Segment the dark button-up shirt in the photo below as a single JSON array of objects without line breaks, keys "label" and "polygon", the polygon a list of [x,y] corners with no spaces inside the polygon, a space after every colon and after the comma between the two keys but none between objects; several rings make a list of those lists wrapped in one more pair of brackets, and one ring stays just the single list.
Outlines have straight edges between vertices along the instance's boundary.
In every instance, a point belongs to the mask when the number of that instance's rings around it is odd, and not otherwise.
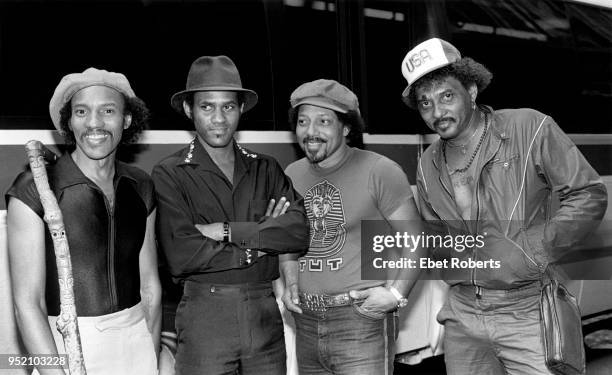
[{"label": "dark button-up shirt", "polygon": [[[192,144],[161,161],[153,170],[152,176],[156,187],[158,206],[157,232],[159,244],[166,257],[170,272],[175,280],[190,280],[203,282],[240,283],[259,281],[270,281],[279,277],[277,254],[283,253],[304,253],[308,247],[308,226],[302,198],[294,189],[292,183],[275,160],[264,155],[251,153],[234,143],[235,162],[232,184],[213,161],[197,138]],[[231,231],[231,242],[216,241],[201,234],[195,225],[228,221]],[[273,198],[278,202],[284,195],[291,204],[286,213],[276,218],[264,216],[269,200]],[[270,254],[257,259],[257,250],[261,250]],[[247,262],[247,249],[251,249],[253,262]]]},{"label": "dark button-up shirt", "polygon": [[[55,165],[47,167],[49,183],[57,199],[63,217],[71,258],[76,306],[78,316],[100,316],[131,307],[140,301],[139,256],[145,237],[147,217],[155,207],[153,184],[150,177],[143,171],[116,161],[114,178],[115,208],[111,209],[103,192],[96,184],[82,173],[69,154],[64,154]],[[45,295],[48,315],[60,315],[60,294],[53,242],[45,225],[46,261],[46,274]],[[6,195],[7,202],[10,197],[18,198],[42,218],[44,211],[31,172],[27,171],[19,175]]]}]

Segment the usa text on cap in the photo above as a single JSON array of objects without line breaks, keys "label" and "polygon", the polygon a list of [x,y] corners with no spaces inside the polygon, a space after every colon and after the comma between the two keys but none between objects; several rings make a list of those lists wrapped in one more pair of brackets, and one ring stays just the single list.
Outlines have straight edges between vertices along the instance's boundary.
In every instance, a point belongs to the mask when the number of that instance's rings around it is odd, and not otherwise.
[{"label": "usa text on cap", "polygon": [[420,78],[430,72],[453,63],[461,59],[460,52],[451,44],[439,38],[433,38],[419,44],[407,53],[402,62],[401,70],[404,77],[407,81],[408,85],[401,95],[406,98],[409,94],[411,86]]}]

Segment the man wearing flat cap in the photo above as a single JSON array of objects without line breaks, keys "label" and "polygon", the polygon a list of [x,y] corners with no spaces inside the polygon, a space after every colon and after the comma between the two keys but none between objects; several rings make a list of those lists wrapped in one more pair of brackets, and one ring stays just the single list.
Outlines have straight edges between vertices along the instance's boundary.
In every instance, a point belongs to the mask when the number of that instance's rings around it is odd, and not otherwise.
[{"label": "man wearing flat cap", "polygon": [[[157,270],[157,261],[154,231],[156,204],[153,182],[145,172],[116,160],[118,145],[135,140],[146,124],[148,109],[136,96],[124,74],[89,68],[83,72],[66,75],[58,85],[50,102],[50,116],[57,130],[63,133],[68,146],[75,149],[65,154],[47,170],[50,187],[56,197],[63,216],[72,264],[75,300],[85,368],[88,374],[154,374],[158,371],[156,358],[161,320],[161,291]],[[64,353],[63,338],[56,329],[56,322],[60,313],[60,294],[53,242],[43,220],[43,208],[31,171],[26,171],[18,176],[6,195],[8,210],[8,239],[15,310],[21,336],[28,352],[38,354]],[[39,368],[41,374],[60,373],[64,371]]]},{"label": "man wearing flat cap", "polygon": [[302,253],[307,249],[308,231],[302,198],[294,189],[292,183],[275,160],[267,156],[254,153],[237,144],[233,137],[242,114],[258,103],[255,91],[243,88],[238,71],[232,60],[225,56],[205,56],[194,60],[188,75],[186,89],[175,94],[171,100],[172,107],[193,122],[197,134],[189,145],[161,161],[152,171],[158,198],[158,238],[174,280],[183,284],[183,296],[176,313],[178,344],[175,367],[178,374],[286,374],[282,319],[272,289],[272,281],[279,277],[278,255],[284,253]]},{"label": "man wearing flat cap", "polygon": [[418,276],[418,269],[408,270],[395,280],[361,280],[361,220],[376,220],[385,224],[385,229],[400,232],[421,230],[413,225],[420,221],[408,179],[400,166],[384,156],[349,146],[362,137],[364,124],[360,114],[357,96],[346,87],[333,80],[320,79],[300,85],[291,95],[290,119],[295,128],[298,143],[307,156],[286,167],[286,172],[293,180],[298,191],[302,193],[310,225],[310,244],[308,252],[299,259],[292,254],[281,256],[281,267],[285,282],[283,301],[295,318],[297,359],[300,374],[393,374],[394,344],[397,327],[397,309],[406,305],[406,297]]},{"label": "man wearing flat cap", "polygon": [[[409,83],[402,96],[406,104],[419,112],[428,127],[440,136],[424,153],[419,162],[417,174],[418,197],[421,215],[426,221],[441,221],[449,231],[463,231],[476,235],[485,235],[484,246],[471,248],[460,253],[451,249],[432,249],[437,260],[469,256],[474,261],[493,262],[497,267],[442,269],[442,277],[451,286],[448,299],[436,319],[445,326],[444,350],[448,374],[551,374],[546,365],[540,318],[540,294],[544,281],[555,276],[551,263],[559,259],[600,222],[607,206],[607,194],[601,179],[573,143],[551,117],[532,109],[511,109],[497,110],[477,103],[478,96],[490,83],[492,75],[483,65],[468,57],[463,57],[455,47],[446,41],[434,37],[408,51],[400,70]],[[561,206],[554,211],[550,204],[552,191],[558,194]]]}]

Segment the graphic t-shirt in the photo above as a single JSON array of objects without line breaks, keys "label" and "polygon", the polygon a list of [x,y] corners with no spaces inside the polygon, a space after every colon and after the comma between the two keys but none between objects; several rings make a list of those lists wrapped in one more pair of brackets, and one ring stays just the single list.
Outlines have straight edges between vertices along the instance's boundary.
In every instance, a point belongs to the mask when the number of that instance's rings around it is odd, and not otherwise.
[{"label": "graphic t-shirt", "polygon": [[295,188],[304,198],[304,203],[310,225],[310,243],[308,253],[299,259],[299,287],[301,292],[334,294],[382,285],[385,281],[361,279],[361,220],[383,220],[388,217],[403,203],[407,202],[412,196],[410,185],[404,172],[397,163],[377,153],[351,148],[340,163],[330,168],[314,167],[305,157],[287,166],[286,173],[292,180]]}]

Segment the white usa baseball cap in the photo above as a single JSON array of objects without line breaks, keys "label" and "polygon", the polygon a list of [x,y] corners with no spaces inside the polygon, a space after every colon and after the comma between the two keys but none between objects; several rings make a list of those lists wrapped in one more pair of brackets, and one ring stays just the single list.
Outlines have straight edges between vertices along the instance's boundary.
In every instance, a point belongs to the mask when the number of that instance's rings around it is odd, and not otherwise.
[{"label": "white usa baseball cap", "polygon": [[407,81],[408,85],[401,95],[405,98],[409,95],[411,86],[420,78],[428,73],[453,63],[461,59],[461,54],[455,47],[448,42],[438,38],[432,38],[421,43],[409,51],[403,59],[401,68],[402,74]]}]

